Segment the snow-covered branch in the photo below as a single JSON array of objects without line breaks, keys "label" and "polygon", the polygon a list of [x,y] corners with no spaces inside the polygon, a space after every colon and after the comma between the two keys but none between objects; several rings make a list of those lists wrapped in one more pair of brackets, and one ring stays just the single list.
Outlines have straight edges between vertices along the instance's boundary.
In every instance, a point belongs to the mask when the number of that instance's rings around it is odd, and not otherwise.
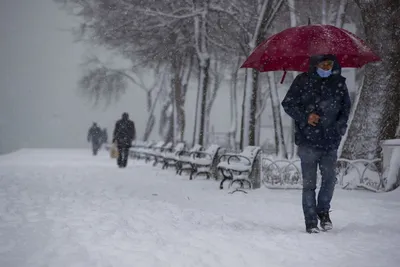
[{"label": "snow-covered branch", "polygon": [[202,14],[203,10],[192,11],[191,13],[183,14],[179,15],[174,13],[165,13],[161,11],[156,10],[144,9],[139,8],[139,9],[136,10],[150,16],[154,16],[158,17],[158,16],[170,18],[175,19],[179,19],[192,18],[200,14]]}]

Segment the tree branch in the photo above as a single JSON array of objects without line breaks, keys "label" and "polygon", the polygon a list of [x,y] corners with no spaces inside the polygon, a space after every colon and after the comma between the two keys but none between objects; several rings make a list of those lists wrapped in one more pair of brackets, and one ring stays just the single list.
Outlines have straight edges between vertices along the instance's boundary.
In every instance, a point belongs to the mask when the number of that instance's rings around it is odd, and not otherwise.
[{"label": "tree branch", "polygon": [[194,11],[193,13],[181,15],[176,15],[172,14],[164,13],[160,11],[153,10],[147,9],[138,9],[136,10],[150,16],[160,16],[169,18],[180,19],[191,18],[196,16],[202,13],[203,12],[202,10]]}]

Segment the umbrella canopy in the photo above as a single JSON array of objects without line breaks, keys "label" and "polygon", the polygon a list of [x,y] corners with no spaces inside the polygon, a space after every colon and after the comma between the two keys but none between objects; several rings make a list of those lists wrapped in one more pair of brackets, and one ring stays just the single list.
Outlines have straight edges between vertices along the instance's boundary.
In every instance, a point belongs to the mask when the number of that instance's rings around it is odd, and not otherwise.
[{"label": "umbrella canopy", "polygon": [[272,36],[259,45],[252,53],[243,64],[240,68],[254,68],[261,72],[282,70],[285,71],[299,71],[304,72],[308,71],[310,57],[317,55],[332,54],[336,56],[341,67],[353,67],[358,68],[370,62],[379,61],[380,59],[365,43],[365,42],[349,31],[330,25],[322,25],[315,24],[290,28],[283,31]]}]

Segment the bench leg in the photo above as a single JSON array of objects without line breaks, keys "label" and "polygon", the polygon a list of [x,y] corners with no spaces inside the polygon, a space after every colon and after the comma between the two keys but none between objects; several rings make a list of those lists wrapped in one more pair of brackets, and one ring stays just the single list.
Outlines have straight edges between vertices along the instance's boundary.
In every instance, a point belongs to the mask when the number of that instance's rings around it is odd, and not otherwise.
[{"label": "bench leg", "polygon": [[153,167],[155,167],[158,163],[158,158],[156,157],[154,158]]},{"label": "bench leg", "polygon": [[240,184],[240,189],[244,189],[246,187],[243,185],[247,184],[249,190],[250,189],[252,188],[251,182],[246,179],[234,179],[230,182],[229,187],[230,188],[233,184],[238,183]]},{"label": "bench leg", "polygon": [[[179,169],[179,173],[177,174],[182,175],[182,172],[185,171],[189,172],[189,173],[191,172],[193,168],[191,164],[186,162],[187,163],[180,163]],[[189,167],[184,167],[187,165],[189,165]]]},{"label": "bench leg", "polygon": [[[222,190],[223,188],[223,184],[226,182],[224,181],[233,180],[233,176],[231,171],[227,170],[224,171],[223,169],[219,168],[220,171],[224,178],[222,180],[220,184],[220,189]],[[230,175],[229,176],[225,174],[225,171],[228,171]]]},{"label": "bench leg", "polygon": [[181,166],[182,166],[180,162],[176,162],[175,166],[176,174],[178,175],[179,174],[180,176]]},{"label": "bench leg", "polygon": [[195,176],[197,177],[199,175],[206,175],[207,179],[210,179],[211,176],[209,171],[204,171],[200,172],[197,172]]},{"label": "bench leg", "polygon": [[162,169],[167,169],[168,167],[168,163],[166,160],[163,164]]},{"label": "bench leg", "polygon": [[191,171],[189,179],[192,180],[193,180],[193,176],[197,171],[197,166],[191,164]]}]

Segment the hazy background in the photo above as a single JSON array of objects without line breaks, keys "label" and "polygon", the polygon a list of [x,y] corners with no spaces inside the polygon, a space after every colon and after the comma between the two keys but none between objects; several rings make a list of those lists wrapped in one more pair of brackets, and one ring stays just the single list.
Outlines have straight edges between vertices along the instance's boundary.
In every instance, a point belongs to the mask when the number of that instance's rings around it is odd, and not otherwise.
[{"label": "hazy background", "polygon": [[[76,85],[80,70],[79,65],[83,56],[87,50],[81,43],[74,43],[71,33],[65,30],[74,26],[74,18],[68,16],[63,12],[50,0],[0,0],[0,7],[0,142],[0,152],[6,152],[23,147],[81,147],[86,145],[85,141],[87,128],[92,121],[97,121],[102,125],[111,126],[115,118],[124,110],[133,113],[136,106],[123,104],[111,107],[106,111],[100,108],[94,109],[87,99],[79,97]],[[132,99],[135,95],[128,96]]]},{"label": "hazy background", "polygon": [[[117,103],[106,108],[102,105],[95,107],[89,100],[80,96],[76,85],[81,73],[80,63],[85,55],[94,49],[81,43],[74,43],[72,34],[67,30],[78,24],[76,18],[69,16],[54,3],[50,0],[0,0],[0,142],[0,153],[5,153],[15,149],[31,147],[87,147],[86,138],[87,129],[93,121],[97,121],[102,127],[107,127],[110,135],[116,119],[125,111],[129,112],[136,124],[139,137],[142,135],[146,117],[145,106],[145,95],[140,89],[132,87]],[[220,106],[221,110],[213,113],[213,121],[221,121],[216,126],[217,130],[226,130],[230,127],[227,119],[229,112],[228,100],[224,106],[225,92],[221,92],[215,104]],[[187,120],[186,137],[191,140],[193,124],[194,109],[190,107],[187,111]],[[197,85],[188,92],[187,105],[194,105]],[[156,127],[151,137],[158,139],[158,127]],[[109,59],[113,57],[104,53],[100,55]]]}]

